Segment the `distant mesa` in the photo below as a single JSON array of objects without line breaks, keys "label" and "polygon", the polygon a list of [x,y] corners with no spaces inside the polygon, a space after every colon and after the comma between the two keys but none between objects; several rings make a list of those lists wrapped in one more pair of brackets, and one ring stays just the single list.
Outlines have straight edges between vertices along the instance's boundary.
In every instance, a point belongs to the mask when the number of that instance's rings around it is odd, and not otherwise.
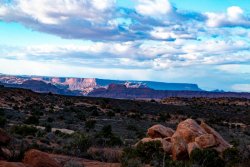
[{"label": "distant mesa", "polygon": [[32,76],[19,76],[5,75],[1,74],[0,77],[0,83],[6,87],[11,87],[29,89],[36,92],[42,93],[46,93],[50,92],[56,94],[79,96],[105,97],[108,98],[135,99],[160,99],[170,97],[184,97],[188,98],[197,97],[212,97],[210,98],[223,97],[250,98],[250,93],[241,93],[225,92],[221,90],[215,90],[210,92],[200,89],[197,84],[181,83],[170,83],[147,81],[132,81],[114,80],[91,78],[73,78]]}]

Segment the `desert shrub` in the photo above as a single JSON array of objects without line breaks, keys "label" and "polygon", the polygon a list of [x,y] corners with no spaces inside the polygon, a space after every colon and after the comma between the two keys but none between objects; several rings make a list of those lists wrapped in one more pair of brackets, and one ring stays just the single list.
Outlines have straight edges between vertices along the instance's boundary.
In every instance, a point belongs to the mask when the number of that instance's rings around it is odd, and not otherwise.
[{"label": "desert shrub", "polygon": [[48,122],[50,123],[54,121],[54,119],[50,117],[48,117],[47,119],[47,123]]},{"label": "desert shrub", "polygon": [[0,108],[0,116],[4,116],[5,114],[5,112],[3,108]]},{"label": "desert shrub", "polygon": [[73,160],[69,160],[71,161],[66,162],[63,167],[84,167],[84,165],[80,163]]},{"label": "desert shrub", "polygon": [[115,113],[113,111],[109,111],[106,113],[107,117],[111,118],[115,116]]},{"label": "desert shrub", "polygon": [[128,125],[127,128],[127,130],[132,131],[138,131],[138,130],[137,126],[130,124],[132,125]]},{"label": "desert shrub", "polygon": [[85,128],[88,129],[94,129],[95,127],[96,121],[94,120],[87,120],[85,123]]},{"label": "desert shrub", "polygon": [[46,124],[45,127],[45,131],[47,132],[51,132],[52,130],[52,128],[50,124]]},{"label": "desert shrub", "polygon": [[7,121],[5,117],[6,116],[0,116],[0,127],[2,128],[6,125]]},{"label": "desert shrub", "polygon": [[29,124],[38,125],[39,123],[39,117],[37,116],[33,116],[33,115],[29,117],[24,121],[25,124]]},{"label": "desert shrub", "polygon": [[109,162],[113,163],[115,162],[119,162],[122,155],[122,151],[120,149],[112,148],[102,148],[90,147],[87,152],[89,153],[87,154],[93,158],[93,159],[98,160],[102,162]]},{"label": "desert shrub", "polygon": [[96,134],[95,138],[96,136],[96,141],[98,145],[107,146],[121,146],[123,143],[121,139],[112,132],[112,126],[110,125],[106,125],[108,126],[104,126],[101,131],[97,134]]},{"label": "desert shrub", "polygon": [[141,159],[138,154],[137,150],[134,148],[125,148],[123,151],[123,153],[121,159],[121,163],[122,167],[140,167],[144,166]]},{"label": "desert shrub", "polygon": [[92,145],[92,141],[91,141],[90,137],[85,134],[81,133],[75,133],[73,136],[73,140],[71,144],[71,146],[74,150],[76,155],[78,155],[78,153],[82,153],[86,152],[88,148]]},{"label": "desert shrub", "polygon": [[206,149],[202,150],[198,149],[194,149],[196,150],[193,150],[190,156],[190,158],[191,162],[195,165],[199,165],[203,167],[224,167],[225,165],[224,161],[219,157],[219,153],[216,150],[212,149]]},{"label": "desert shrub", "polygon": [[139,166],[141,166],[144,164],[149,164],[152,166],[158,167],[159,166],[163,166],[163,162],[165,164],[169,164],[168,161],[171,161],[169,156],[165,155],[163,150],[162,147],[161,143],[158,141],[153,141],[155,142],[140,143],[134,148],[128,148],[124,149],[121,160],[121,163],[123,167],[130,167],[130,163],[135,164],[133,163],[137,164],[140,161]]},{"label": "desert shrub", "polygon": [[239,151],[237,148],[233,147],[234,148],[229,148],[224,151],[223,154],[223,158],[226,163],[227,164],[225,165],[230,167],[240,162],[240,158]]},{"label": "desert shrub", "polygon": [[77,114],[77,118],[83,121],[87,120],[86,119],[86,115],[82,112],[78,112]]},{"label": "desert shrub", "polygon": [[163,165],[159,165],[163,162],[164,154],[164,152],[162,148],[162,145],[160,141],[155,141],[153,142],[139,143],[136,148],[137,150],[137,152],[142,161],[143,162],[149,164],[153,164],[157,166],[157,165],[161,166]]},{"label": "desert shrub", "polygon": [[35,136],[35,135],[38,130],[38,129],[32,126],[22,125],[15,125],[17,126],[13,126],[11,129],[11,133],[16,134],[23,136],[26,136],[31,135]]}]

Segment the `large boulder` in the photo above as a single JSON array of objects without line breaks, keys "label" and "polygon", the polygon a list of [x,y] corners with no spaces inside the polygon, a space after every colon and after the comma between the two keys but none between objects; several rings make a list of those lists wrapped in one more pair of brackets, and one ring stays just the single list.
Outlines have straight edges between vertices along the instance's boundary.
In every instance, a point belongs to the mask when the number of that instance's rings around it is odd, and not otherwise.
[{"label": "large boulder", "polygon": [[187,158],[188,156],[187,148],[187,144],[186,142],[180,134],[175,132],[176,133],[172,136],[171,140],[172,146],[172,156],[173,160],[183,160]]},{"label": "large boulder", "polygon": [[172,145],[171,141],[168,140],[168,138],[164,138],[163,140],[162,138],[162,142],[163,150],[167,153],[171,154],[172,150],[173,143]]},{"label": "large boulder", "polygon": [[6,146],[8,143],[9,145],[9,143],[11,139],[7,133],[2,129],[0,129],[0,145],[2,146]]},{"label": "large boulder", "polygon": [[222,152],[228,148],[232,147],[232,145],[231,145],[226,141],[225,141],[221,135],[212,128],[205,123],[203,122],[202,121],[201,126],[208,134],[212,134],[214,136],[215,140],[218,144],[218,145],[219,146],[214,148],[219,152]]},{"label": "large boulder", "polygon": [[30,167],[25,165],[26,164],[16,162],[12,162],[0,161],[0,167]]},{"label": "large boulder", "polygon": [[36,150],[32,149],[32,150],[27,151],[25,154],[23,161],[23,163],[29,165],[33,167],[61,167],[61,165],[56,161],[49,156],[49,154]]},{"label": "large boulder", "polygon": [[174,134],[174,130],[170,128],[168,128],[162,125],[158,124],[159,125],[155,125],[148,129],[147,133],[149,137],[154,138],[163,138],[170,137]]},{"label": "large boulder", "polygon": [[195,142],[200,146],[198,147],[205,149],[203,148],[208,148],[216,145],[217,143],[214,136],[211,134],[206,134],[202,135],[198,137],[195,138]]},{"label": "large boulder", "polygon": [[191,119],[187,119],[187,120],[180,122],[177,127],[176,132],[177,133],[186,141],[186,143],[194,142],[196,137],[206,134],[208,133],[196,123],[197,122]]}]

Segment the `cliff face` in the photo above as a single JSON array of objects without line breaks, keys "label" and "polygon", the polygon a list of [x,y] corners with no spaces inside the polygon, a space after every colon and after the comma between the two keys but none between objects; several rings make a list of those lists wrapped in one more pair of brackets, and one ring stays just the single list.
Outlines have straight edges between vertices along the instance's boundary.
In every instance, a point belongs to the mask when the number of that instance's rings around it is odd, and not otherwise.
[{"label": "cliff face", "polygon": [[197,91],[201,91],[201,89],[195,84],[181,83],[165,83],[161,82],[141,81],[133,81],[111,80],[102,79],[90,78],[71,78],[49,77],[45,77],[23,76],[14,76],[0,75],[0,82],[10,84],[21,84],[29,80],[43,81],[45,83],[54,85],[61,89],[72,91],[81,91],[83,95],[87,95],[88,94],[94,90],[100,88],[106,88],[111,84],[121,84],[128,88],[150,88],[156,90],[180,90]]},{"label": "cliff face", "polygon": [[217,98],[224,97],[245,98],[246,98],[250,99],[250,93],[244,93],[224,92],[217,92],[197,91],[173,91],[159,90],[155,90],[148,88],[138,88],[136,89],[132,88],[128,88],[123,85],[118,85],[112,84],[106,89],[102,88],[98,89],[96,89],[88,94],[88,96],[99,97],[115,98],[128,99],[161,99],[169,97],[183,97],[187,98],[198,97]]}]

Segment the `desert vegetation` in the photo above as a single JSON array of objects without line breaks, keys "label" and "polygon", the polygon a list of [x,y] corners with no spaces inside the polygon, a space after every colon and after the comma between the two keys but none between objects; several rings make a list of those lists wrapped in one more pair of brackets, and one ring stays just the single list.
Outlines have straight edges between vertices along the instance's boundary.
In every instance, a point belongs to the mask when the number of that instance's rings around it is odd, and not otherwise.
[{"label": "desert vegetation", "polygon": [[[47,94],[39,94],[27,90],[6,88],[2,87],[0,90],[0,126],[11,138],[11,142],[4,146],[10,152],[5,159],[12,161],[20,161],[24,158],[24,154],[27,150],[36,149],[50,154],[81,158],[107,163],[112,163],[120,165],[123,167],[138,167],[147,165],[156,166],[197,166],[211,167],[215,165],[231,167],[238,166],[249,166],[250,152],[250,100],[246,99],[228,98],[170,98],[162,100],[126,100],[84,97],[76,97]],[[217,131],[232,147],[227,149],[220,153],[210,148],[193,150],[188,159],[175,160],[162,149],[161,143],[155,141],[147,143],[141,143],[135,146],[141,139],[147,137],[147,131],[151,126],[159,124],[176,130],[178,124],[189,118],[193,119],[199,124],[203,121]],[[77,160],[70,160],[64,166],[84,166]]]}]

